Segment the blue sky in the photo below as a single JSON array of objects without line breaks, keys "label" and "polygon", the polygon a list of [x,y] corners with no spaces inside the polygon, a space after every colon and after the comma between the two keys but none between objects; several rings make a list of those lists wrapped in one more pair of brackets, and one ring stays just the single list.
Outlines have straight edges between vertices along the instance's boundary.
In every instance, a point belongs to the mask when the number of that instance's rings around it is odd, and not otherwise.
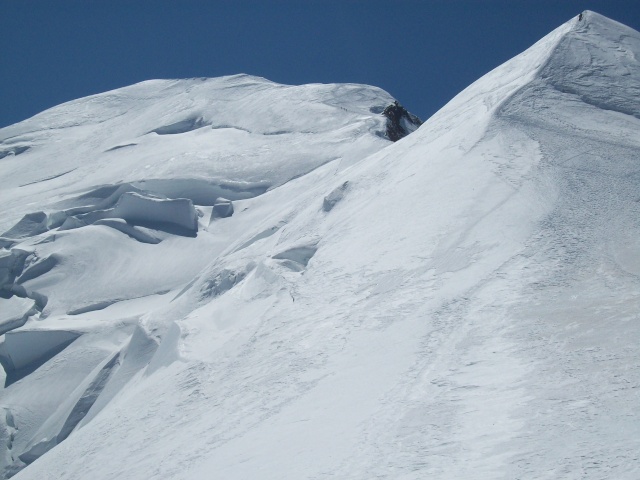
[{"label": "blue sky", "polygon": [[527,48],[538,39],[584,9],[591,9],[640,30],[640,2],[636,0],[537,0],[533,1],[503,0],[388,0],[210,1],[193,0],[157,1],[117,0],[0,0],[0,127],[20,121],[59,103],[153,78],[209,77],[246,72],[286,84],[345,82],[365,83],[380,86],[425,120],[463,88],[493,68]]}]

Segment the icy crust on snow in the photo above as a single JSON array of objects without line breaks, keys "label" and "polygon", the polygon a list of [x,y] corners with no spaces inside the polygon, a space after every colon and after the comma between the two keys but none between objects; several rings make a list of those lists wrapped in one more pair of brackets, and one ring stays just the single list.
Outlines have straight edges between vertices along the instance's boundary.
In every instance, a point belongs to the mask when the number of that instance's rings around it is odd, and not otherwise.
[{"label": "icy crust on snow", "polygon": [[[56,329],[83,333],[54,359],[2,391],[4,459],[8,474],[25,467],[15,478],[207,478],[213,472],[221,478],[297,479],[302,478],[614,478],[636,480],[639,471],[640,429],[637,398],[640,381],[638,303],[640,288],[640,189],[635,181],[640,150],[637,117],[582,99],[599,93],[577,94],[559,89],[550,65],[586,39],[596,45],[614,45],[620,32],[638,39],[639,35],[587,11],[581,21],[575,17],[528,50],[470,86],[413,134],[358,162],[334,161],[252,198],[233,199],[233,216],[213,216],[215,201],[206,207],[195,202],[199,225],[197,237],[168,235],[158,244],[142,243],[101,224],[26,239],[41,260],[57,254],[59,261],[50,272],[24,283],[49,295],[43,326],[55,321]],[[593,65],[616,65],[615,49],[601,48],[590,62],[576,64],[575,78],[587,77]],[[168,139],[200,132],[208,127],[174,119],[156,136]],[[64,192],[65,208],[77,208],[78,192]],[[633,85],[622,82],[620,96],[635,95]],[[53,399],[34,394],[49,387]],[[97,244],[105,254],[90,257]],[[164,285],[167,294],[148,294]],[[123,156],[132,146],[110,152]]]}]

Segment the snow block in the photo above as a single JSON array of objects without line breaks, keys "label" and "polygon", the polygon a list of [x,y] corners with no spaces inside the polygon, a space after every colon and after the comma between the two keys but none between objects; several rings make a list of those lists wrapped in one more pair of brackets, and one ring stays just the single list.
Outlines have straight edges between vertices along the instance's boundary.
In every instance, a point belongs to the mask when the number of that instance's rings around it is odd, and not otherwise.
[{"label": "snow block", "polygon": [[233,250],[235,251],[233,252],[241,250],[250,246],[256,242],[263,239],[271,236],[281,229],[287,222],[279,222],[278,224],[268,228],[260,232],[249,239]]},{"label": "snow block", "polygon": [[20,275],[24,268],[25,261],[29,254],[29,252],[17,249],[13,249],[10,251],[0,251],[0,290],[9,289],[14,282],[16,277]]},{"label": "snow block", "polygon": [[277,259],[290,261],[298,264],[303,267],[306,267],[311,258],[316,254],[317,248],[315,245],[309,245],[307,246],[293,247],[277,254],[272,257],[273,259]]},{"label": "snow block", "polygon": [[137,225],[176,234],[192,236],[197,230],[197,213],[192,201],[187,198],[169,198],[152,194],[129,184],[123,184],[116,186],[104,186],[87,193],[75,200],[83,199],[89,201],[97,201],[97,205],[91,206],[74,207],[65,211],[52,214],[50,227],[54,229],[57,225],[60,230],[69,230],[93,224],[102,224],[118,230],[141,242],[154,244],[159,243],[162,239],[133,226]]},{"label": "snow block", "polygon": [[170,365],[174,362],[180,360],[179,346],[182,336],[182,332],[179,326],[176,322],[173,322],[167,332],[162,339],[161,343],[153,353],[147,366],[144,372],[145,377],[151,375],[158,370],[162,368]]},{"label": "snow block", "polygon": [[219,269],[215,269],[208,277],[200,289],[201,298],[210,298],[219,296],[230,290],[239,283],[252,271],[256,268],[255,262],[250,262],[239,268],[228,268],[224,267]]},{"label": "snow block", "polygon": [[349,182],[345,181],[342,185],[336,188],[328,195],[324,197],[323,204],[323,211],[327,212],[331,211],[336,204],[343,199],[345,193],[347,189]]},{"label": "snow block", "polygon": [[117,395],[134,376],[145,369],[158,348],[158,342],[154,339],[140,326],[136,326],[129,343],[122,350],[117,361],[118,365],[115,365],[110,374],[108,381],[91,407],[85,411],[86,413],[78,427],[79,428],[90,421]]},{"label": "snow block", "polygon": [[68,216],[65,212],[60,211],[52,213],[48,216],[47,225],[47,229],[52,229],[60,227],[67,220]]},{"label": "snow block", "polygon": [[0,249],[3,248],[8,249],[10,248],[17,243],[18,243],[16,240],[3,237],[0,237]]},{"label": "snow block", "polygon": [[115,366],[118,365],[120,353],[118,352],[105,364],[74,406],[72,410],[69,414],[62,428],[56,437],[56,440],[58,444],[65,440],[78,424],[82,421],[98,398],[108,381]]},{"label": "snow block", "polygon": [[41,441],[32,446],[28,451],[22,454],[18,457],[24,464],[28,465],[33,462],[57,445],[57,441],[55,437],[54,438]]},{"label": "snow block", "polygon": [[25,324],[29,316],[38,312],[34,300],[27,298],[21,298],[14,296],[12,298],[0,300],[0,335],[2,335]]},{"label": "snow block", "polygon": [[135,143],[127,143],[129,144],[117,145],[106,150],[105,151],[105,152],[109,152],[117,150],[124,148],[132,147],[138,145]]},{"label": "snow block", "polygon": [[15,156],[20,155],[20,154],[25,152],[30,149],[30,146],[16,146],[4,150],[0,150],[0,159],[10,156]]},{"label": "snow block", "polygon": [[191,232],[197,232],[197,213],[191,200],[187,199],[169,199],[129,192],[122,195],[113,210],[108,213],[109,217],[121,218],[129,222],[154,228],[158,225],[172,225]]},{"label": "snow block", "polygon": [[21,284],[27,281],[38,277],[52,270],[59,262],[57,254],[53,254],[44,258],[36,258],[17,279],[15,283]]},{"label": "snow block", "polygon": [[264,182],[217,182],[195,177],[187,177],[185,178],[157,179],[148,179],[134,182],[132,186],[142,189],[137,193],[150,192],[156,195],[171,198],[187,198],[197,205],[212,206],[220,199],[238,200],[252,198],[264,194],[272,185]]},{"label": "snow block", "polygon": [[157,128],[148,133],[155,133],[159,135],[168,135],[185,133],[196,129],[201,128],[207,125],[202,118],[198,117],[194,118],[190,118]]},{"label": "snow block", "polygon": [[14,332],[8,332],[0,345],[0,362],[6,373],[5,388],[32,373],[63,350],[80,336],[79,332],[56,330],[25,330]]},{"label": "snow block", "polygon": [[59,224],[64,218],[77,216],[78,218],[82,215],[98,211],[103,211],[114,207],[120,198],[124,193],[133,192],[143,194],[147,193],[129,183],[123,183],[114,185],[103,185],[92,189],[72,199],[65,201],[64,204],[71,207],[61,212],[57,212],[49,216],[52,218],[61,215],[62,220],[57,219]]},{"label": "snow block", "polygon": [[47,225],[47,216],[44,212],[41,211],[32,213],[26,215],[15,225],[10,229],[0,236],[16,239],[26,238],[46,232],[48,230]]},{"label": "snow block", "polygon": [[22,285],[15,283],[0,290],[0,298],[7,299],[12,298],[14,295],[20,298],[29,298],[33,300],[37,309],[41,311],[45,308],[49,298],[45,295],[31,289],[27,289]]},{"label": "snow block", "polygon": [[155,244],[161,243],[162,239],[137,227],[128,223],[122,219],[117,219],[109,218],[96,221],[93,225],[103,225],[108,226],[123,233],[136,240],[142,243]]},{"label": "snow block", "polygon": [[215,202],[212,210],[209,223],[214,220],[218,218],[225,218],[233,216],[234,211],[232,201],[224,198],[218,198]]},{"label": "snow block", "polygon": [[87,225],[87,223],[86,223],[80,219],[76,218],[78,217],[67,217],[64,221],[59,227],[59,231],[69,230],[73,229],[80,228]]}]

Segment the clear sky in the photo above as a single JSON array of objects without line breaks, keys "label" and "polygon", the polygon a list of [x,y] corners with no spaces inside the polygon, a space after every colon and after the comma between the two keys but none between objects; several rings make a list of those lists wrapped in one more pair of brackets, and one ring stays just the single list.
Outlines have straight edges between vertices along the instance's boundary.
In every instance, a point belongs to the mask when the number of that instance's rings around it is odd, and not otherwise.
[{"label": "clear sky", "polygon": [[426,119],[462,89],[493,68],[517,54],[562,23],[588,8],[640,30],[640,0],[362,0],[234,1],[198,0],[151,1],[133,0],[0,0],[0,127],[20,121],[59,103],[154,78],[210,77],[239,73],[259,75],[283,84],[347,82],[374,84],[388,91],[414,113]]}]

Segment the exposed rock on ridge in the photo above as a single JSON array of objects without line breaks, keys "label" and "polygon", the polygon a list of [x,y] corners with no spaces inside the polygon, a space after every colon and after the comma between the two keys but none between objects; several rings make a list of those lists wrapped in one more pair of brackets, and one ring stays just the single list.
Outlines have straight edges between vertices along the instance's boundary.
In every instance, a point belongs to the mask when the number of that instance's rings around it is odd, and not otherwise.
[{"label": "exposed rock on ridge", "polygon": [[417,129],[423,122],[416,116],[407,111],[398,101],[394,101],[394,103],[386,107],[381,114],[387,118],[386,133],[386,137],[391,141],[395,142],[406,136]]}]

